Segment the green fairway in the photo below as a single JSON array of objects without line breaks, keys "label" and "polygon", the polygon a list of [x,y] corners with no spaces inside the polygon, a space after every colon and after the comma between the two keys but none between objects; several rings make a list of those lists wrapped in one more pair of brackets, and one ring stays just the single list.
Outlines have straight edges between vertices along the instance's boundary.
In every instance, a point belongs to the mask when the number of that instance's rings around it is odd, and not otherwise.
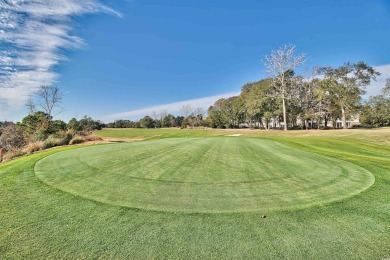
[{"label": "green fairway", "polygon": [[145,209],[164,211],[195,212],[211,213],[256,211],[266,213],[276,210],[293,209],[316,205],[341,199],[363,191],[374,183],[374,176],[367,170],[354,164],[289,147],[278,142],[264,139],[228,137],[221,138],[173,138],[150,141],[98,146],[56,153],[41,160],[35,166],[36,175],[46,183],[61,190],[87,198],[116,205]]},{"label": "green fairway", "polygon": [[[242,135],[251,137],[210,137],[233,134],[237,131],[205,130],[195,138],[185,136],[186,130],[164,130],[167,134],[148,141],[80,147],[62,147],[34,154],[0,165],[0,259],[211,259],[385,259],[390,258],[390,162],[389,129],[363,131],[293,131],[286,133],[279,131],[241,131]],[[136,135],[143,139],[156,134],[155,128],[142,134],[138,131],[122,130],[117,132],[130,138]],[[112,134],[106,134],[111,138],[121,138]]]}]

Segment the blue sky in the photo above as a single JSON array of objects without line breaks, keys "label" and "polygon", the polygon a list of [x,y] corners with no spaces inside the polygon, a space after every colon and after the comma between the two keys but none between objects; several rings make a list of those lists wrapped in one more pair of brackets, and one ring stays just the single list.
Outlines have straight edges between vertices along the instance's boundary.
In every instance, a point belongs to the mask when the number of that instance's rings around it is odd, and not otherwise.
[{"label": "blue sky", "polygon": [[[338,66],[347,61],[355,62],[363,60],[383,73],[376,83],[367,89],[368,94],[376,94],[383,85],[385,77],[390,77],[390,1],[227,1],[179,1],[114,0],[106,1],[84,0],[39,0],[29,4],[5,3],[0,15],[5,18],[0,26],[0,62],[2,66],[0,70],[0,120],[21,120],[27,112],[23,102],[42,84],[55,84],[65,93],[63,106],[66,110],[57,117],[66,121],[73,117],[82,118],[85,114],[107,122],[117,119],[137,119],[147,114],[165,109],[175,114],[184,103],[196,107],[201,106],[205,109],[217,99],[237,94],[246,82],[260,80],[266,76],[260,60],[269,52],[285,44],[296,44],[298,52],[305,52],[310,58],[302,69],[316,66]],[[55,7],[57,13],[53,16],[51,7]]]}]

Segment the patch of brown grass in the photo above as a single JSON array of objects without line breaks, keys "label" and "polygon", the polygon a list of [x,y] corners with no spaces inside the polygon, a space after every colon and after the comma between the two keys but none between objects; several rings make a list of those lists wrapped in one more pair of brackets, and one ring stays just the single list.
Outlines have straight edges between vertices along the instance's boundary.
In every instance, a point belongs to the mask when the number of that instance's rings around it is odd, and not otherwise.
[{"label": "patch of brown grass", "polygon": [[21,156],[25,155],[25,152],[21,149],[15,148],[10,150],[3,156],[2,161],[2,162],[6,162]]},{"label": "patch of brown grass", "polygon": [[43,149],[44,143],[43,141],[34,141],[36,142],[31,142],[29,143],[23,148],[23,152],[26,154],[31,154],[37,151],[39,151]]},{"label": "patch of brown grass", "polygon": [[97,136],[90,135],[92,136],[74,136],[70,142],[69,144],[73,145],[74,144],[79,144],[87,142],[89,143],[92,142],[98,142],[103,141],[103,139]]}]

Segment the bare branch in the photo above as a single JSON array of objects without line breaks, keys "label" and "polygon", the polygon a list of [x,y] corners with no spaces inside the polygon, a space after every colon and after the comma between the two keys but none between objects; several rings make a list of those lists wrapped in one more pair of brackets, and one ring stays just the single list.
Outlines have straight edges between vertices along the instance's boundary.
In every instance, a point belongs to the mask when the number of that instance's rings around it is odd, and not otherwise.
[{"label": "bare branch", "polygon": [[54,108],[60,106],[58,105],[62,102],[63,96],[58,87],[49,85],[45,85],[40,87],[39,92],[38,90],[37,95],[41,100],[42,101],[38,104],[49,117],[51,117]]},{"label": "bare branch", "polygon": [[182,115],[186,118],[191,114],[193,109],[191,105],[187,104],[188,105],[183,105],[180,110],[181,110]]},{"label": "bare branch", "polygon": [[168,110],[164,109],[160,111],[160,117],[161,123],[162,121],[167,115],[167,111]]},{"label": "bare branch", "polygon": [[155,121],[157,121],[158,118],[157,113],[156,111],[152,111],[152,116]]},{"label": "bare branch", "polygon": [[32,97],[29,97],[26,103],[26,106],[30,115],[34,114],[36,111],[36,106]]},{"label": "bare branch", "polygon": [[276,78],[285,73],[286,71],[291,70],[303,64],[307,61],[307,56],[303,53],[299,54],[295,54],[296,49],[295,45],[284,45],[278,49],[271,51],[271,54],[265,56],[262,62],[266,69],[267,74],[272,78]]},{"label": "bare branch", "polygon": [[199,107],[195,109],[195,116],[201,115],[204,116],[205,110],[203,109],[205,108]]}]

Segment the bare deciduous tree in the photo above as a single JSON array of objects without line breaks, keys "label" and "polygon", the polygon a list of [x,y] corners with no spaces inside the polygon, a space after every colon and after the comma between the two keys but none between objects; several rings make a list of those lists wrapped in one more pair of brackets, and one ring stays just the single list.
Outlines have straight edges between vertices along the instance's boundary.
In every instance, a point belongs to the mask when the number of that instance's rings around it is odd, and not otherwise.
[{"label": "bare deciduous tree", "polygon": [[202,122],[203,119],[205,115],[205,111],[204,108],[200,107],[198,107],[197,109],[196,107],[194,114],[195,112],[195,117],[196,121],[195,123],[197,126],[201,126]]},{"label": "bare deciduous tree", "polygon": [[63,94],[60,91],[58,87],[50,85],[45,85],[41,86],[37,93],[38,99],[39,97],[38,106],[42,108],[45,113],[51,118],[53,115],[53,110],[61,104],[63,98]]},{"label": "bare deciduous tree", "polygon": [[267,74],[273,79],[273,86],[275,90],[277,97],[281,99],[283,108],[284,130],[287,130],[286,102],[289,94],[288,81],[291,76],[293,69],[305,63],[307,59],[306,55],[302,53],[300,54],[296,54],[296,47],[293,45],[285,45],[276,50],[272,50],[270,54],[265,56],[262,62],[266,69]]},{"label": "bare deciduous tree", "polygon": [[[48,129],[50,127],[51,121],[53,117],[53,112],[55,108],[60,107],[63,98],[63,94],[58,87],[50,85],[44,85],[39,88],[36,94],[37,98],[36,104],[32,96],[27,100],[26,105],[31,115],[37,112],[37,107],[41,108],[44,113],[46,114],[47,118],[44,123],[43,126]],[[63,111],[61,110],[57,114]]]},{"label": "bare deciduous tree", "polygon": [[160,116],[160,126],[163,127],[163,120],[167,115],[167,110],[165,109],[163,110],[161,110],[159,114]]},{"label": "bare deciduous tree", "polygon": [[26,104],[26,106],[30,115],[33,115],[36,111],[36,106],[34,102],[33,97],[30,96],[27,101]]},{"label": "bare deciduous tree", "polygon": [[[193,113],[193,109],[191,105],[187,104],[188,105],[183,105],[180,110],[182,115],[184,118],[183,117],[182,128],[183,126],[187,127],[187,124],[191,123],[189,122],[189,118],[188,117]],[[188,139],[189,137],[189,130],[188,132]]]},{"label": "bare deciduous tree", "polygon": [[205,110],[203,107],[199,107],[195,109],[195,116],[201,115],[204,116]]},{"label": "bare deciduous tree", "polygon": [[186,118],[193,112],[193,109],[191,105],[187,104],[188,105],[183,105],[180,110],[181,110],[181,112],[185,119]]},{"label": "bare deciduous tree", "polygon": [[157,122],[158,118],[157,113],[156,111],[152,111],[152,115],[153,119],[155,121],[154,125],[156,129],[157,127]]}]

